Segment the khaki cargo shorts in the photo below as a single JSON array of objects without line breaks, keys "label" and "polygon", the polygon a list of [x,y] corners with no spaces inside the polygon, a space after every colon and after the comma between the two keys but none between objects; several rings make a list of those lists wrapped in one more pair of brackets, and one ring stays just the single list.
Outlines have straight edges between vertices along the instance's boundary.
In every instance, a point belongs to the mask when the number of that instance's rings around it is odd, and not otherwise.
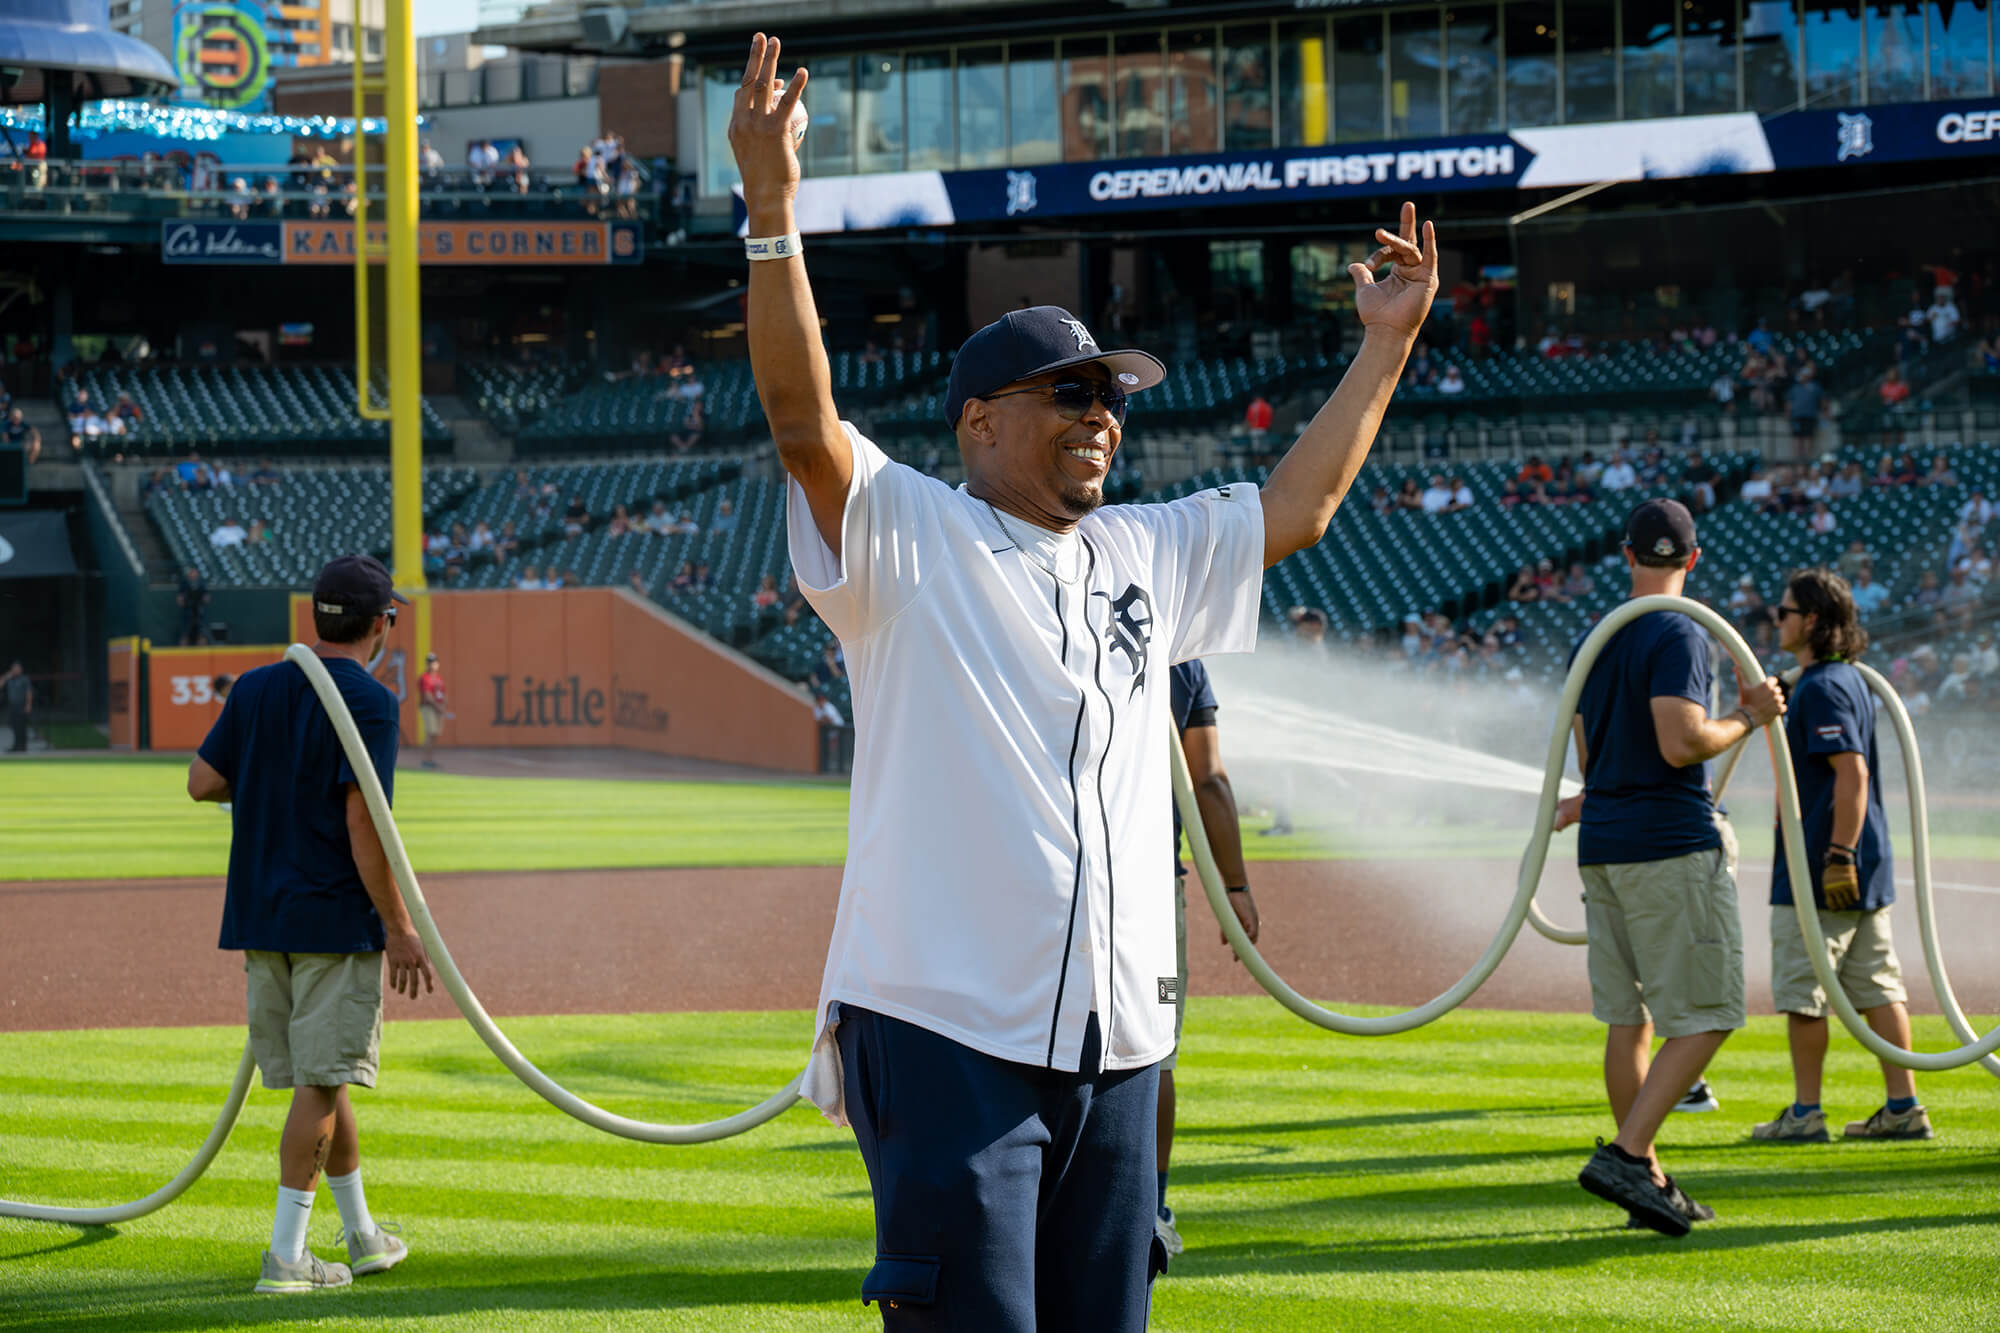
[{"label": "khaki cargo shorts", "polygon": [[1186,905],[1186,891],[1187,877],[1176,875],[1174,887],[1178,984],[1175,1015],[1174,1048],[1158,1065],[1162,1071],[1171,1071],[1177,1068],[1178,1049],[1182,1035],[1188,979]]},{"label": "khaki cargo shorts", "polygon": [[[1892,937],[1889,908],[1867,911],[1817,912],[1818,922],[1840,986],[1856,1009],[1862,1011],[1908,1000]],[[1818,1018],[1828,1014],[1828,997],[1813,972],[1795,906],[1778,904],[1771,908],[1772,976],[1774,1003],[1778,1012]]]},{"label": "khaki cargo shorts", "polygon": [[446,719],[443,709],[434,704],[420,704],[419,710],[423,733],[426,738],[441,735],[444,729]]},{"label": "khaki cargo shorts", "polygon": [[266,1088],[331,1087],[350,1083],[373,1088],[377,1074],[383,1006],[384,953],[332,954],[284,953],[252,950],[245,953],[250,1044]]},{"label": "khaki cargo shorts", "polygon": [[1595,1018],[1610,1025],[1639,1026],[1651,1021],[1658,1036],[1667,1039],[1743,1027],[1746,1007],[1741,921],[1732,871],[1732,838],[1725,834],[1724,846],[1659,861],[1579,867],[1585,886],[1589,969]]}]

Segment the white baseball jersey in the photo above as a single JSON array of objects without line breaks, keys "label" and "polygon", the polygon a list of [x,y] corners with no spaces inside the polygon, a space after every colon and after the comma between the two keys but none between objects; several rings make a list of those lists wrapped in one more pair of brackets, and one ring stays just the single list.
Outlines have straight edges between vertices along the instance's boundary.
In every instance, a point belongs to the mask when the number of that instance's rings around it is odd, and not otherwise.
[{"label": "white baseball jersey", "polygon": [[845,1123],[834,1005],[847,1002],[909,1022],[1006,1061],[1078,1071],[1089,1014],[1099,1015],[1104,1068],[1137,1068],[1164,1058],[1174,1042],[1176,956],[1170,851],[1169,666],[1192,656],[1254,649],[1261,594],[1264,519],[1255,486],[1233,484],[1167,504],[1104,506],[1063,535],[996,513],[986,502],[890,460],[849,425],[854,465],[838,556],[824,544],[797,483],[790,486],[789,541],[802,592],[844,644],[856,732],[848,853],[804,1091],[835,1123]]}]

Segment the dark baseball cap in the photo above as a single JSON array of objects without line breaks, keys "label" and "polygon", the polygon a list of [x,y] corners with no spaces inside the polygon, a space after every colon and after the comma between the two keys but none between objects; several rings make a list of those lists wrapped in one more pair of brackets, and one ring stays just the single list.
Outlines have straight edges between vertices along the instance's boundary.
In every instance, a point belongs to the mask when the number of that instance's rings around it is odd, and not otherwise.
[{"label": "dark baseball cap", "polygon": [[1165,366],[1151,354],[1134,349],[1102,350],[1083,322],[1058,306],[1034,306],[1010,312],[968,337],[953,360],[944,410],[948,425],[956,427],[967,399],[984,397],[1011,385],[1044,373],[1092,363],[1105,365],[1116,385],[1129,393],[1156,386],[1165,378]]},{"label": "dark baseball cap", "polygon": [[337,557],[324,566],[314,582],[313,599],[315,611],[329,615],[374,617],[388,612],[395,603],[408,604],[408,599],[395,591],[392,577],[382,563],[371,556],[358,554]]},{"label": "dark baseball cap", "polygon": [[1693,517],[1685,505],[1673,499],[1649,499],[1632,509],[1626,524],[1625,544],[1642,563],[1659,565],[1684,563],[1698,547]]}]

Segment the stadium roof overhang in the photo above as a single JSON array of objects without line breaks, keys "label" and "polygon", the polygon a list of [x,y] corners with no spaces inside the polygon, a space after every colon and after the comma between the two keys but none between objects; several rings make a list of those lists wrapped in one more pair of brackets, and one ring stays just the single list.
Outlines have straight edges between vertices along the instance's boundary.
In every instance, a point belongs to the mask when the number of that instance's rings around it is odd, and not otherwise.
[{"label": "stadium roof overhang", "polygon": [[107,99],[155,97],[175,90],[180,83],[166,57],[140,40],[103,28],[104,6],[81,0],[0,0],[0,106],[46,102],[53,87],[68,93],[69,103]]},{"label": "stadium roof overhang", "polygon": [[[899,42],[958,42],[1008,34],[1050,36],[1069,29],[1118,27],[1127,22],[1160,23],[1167,7],[1163,0],[1084,0],[1066,5],[1019,0],[702,0],[698,3],[653,4],[631,7],[586,1],[533,8],[516,22],[480,28],[472,40],[530,50],[658,57],[683,50],[699,54],[734,45],[753,31],[774,32],[795,43],[833,34],[847,41],[864,41],[873,33],[894,34]],[[1208,4],[1174,5],[1170,14],[1174,23],[1192,23],[1302,9],[1341,8],[1381,4],[1390,0],[1235,0]]]}]

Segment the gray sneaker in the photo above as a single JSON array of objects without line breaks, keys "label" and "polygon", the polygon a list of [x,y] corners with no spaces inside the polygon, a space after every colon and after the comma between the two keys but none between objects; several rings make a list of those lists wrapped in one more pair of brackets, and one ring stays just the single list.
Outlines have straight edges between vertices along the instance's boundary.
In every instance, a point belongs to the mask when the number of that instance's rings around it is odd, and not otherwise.
[{"label": "gray sneaker", "polygon": [[1759,1140],[1798,1143],[1826,1143],[1830,1141],[1823,1110],[1813,1110],[1801,1116],[1796,1114],[1795,1104],[1787,1104],[1774,1121],[1755,1124],[1752,1130],[1752,1139]]},{"label": "gray sneaker", "polygon": [[317,1290],[349,1286],[352,1281],[352,1273],[345,1264],[323,1262],[307,1250],[297,1262],[284,1261],[267,1249],[262,1256],[261,1276],[254,1289],[255,1294],[276,1294],[283,1295],[304,1294]]},{"label": "gray sneaker", "polygon": [[409,1252],[405,1242],[393,1232],[393,1224],[379,1224],[371,1234],[344,1236],[353,1276],[358,1277],[387,1271],[404,1260]]},{"label": "gray sneaker", "polygon": [[1177,1256],[1184,1252],[1184,1242],[1176,1229],[1174,1217],[1171,1209],[1164,1209],[1155,1215],[1154,1226],[1156,1236],[1170,1256]]},{"label": "gray sneaker", "polygon": [[1844,1137],[1854,1139],[1926,1140],[1935,1136],[1925,1108],[1919,1105],[1900,1113],[1890,1111],[1885,1104],[1864,1121],[1849,1122],[1844,1128]]}]

